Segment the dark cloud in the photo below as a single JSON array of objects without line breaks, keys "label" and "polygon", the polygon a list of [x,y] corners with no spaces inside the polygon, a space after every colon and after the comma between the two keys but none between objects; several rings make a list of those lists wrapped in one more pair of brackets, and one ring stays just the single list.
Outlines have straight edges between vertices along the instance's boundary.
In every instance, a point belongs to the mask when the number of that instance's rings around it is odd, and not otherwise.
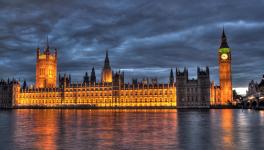
[{"label": "dark cloud", "polygon": [[235,87],[246,87],[250,79],[259,80],[263,71],[264,18],[264,3],[260,0],[211,1],[207,0],[200,2],[193,0],[167,0],[163,1],[157,0],[125,0],[121,1],[111,0],[90,1],[86,0],[81,1],[63,0],[42,1],[36,0],[0,0],[0,64],[1,78],[14,77],[27,79],[33,83],[35,71],[35,50],[37,46],[44,48],[47,34],[48,35],[51,47],[59,49],[59,72],[73,73],[74,80],[79,81],[85,71],[90,71],[93,65],[97,68],[98,79],[102,68],[105,50],[109,50],[112,67],[117,70],[125,69],[128,81],[134,76],[157,76],[161,81],[166,82],[171,68],[188,66],[195,76],[195,66],[211,66],[211,79],[218,81],[217,53],[222,27],[225,26],[229,44],[232,49],[233,65],[233,83]]}]

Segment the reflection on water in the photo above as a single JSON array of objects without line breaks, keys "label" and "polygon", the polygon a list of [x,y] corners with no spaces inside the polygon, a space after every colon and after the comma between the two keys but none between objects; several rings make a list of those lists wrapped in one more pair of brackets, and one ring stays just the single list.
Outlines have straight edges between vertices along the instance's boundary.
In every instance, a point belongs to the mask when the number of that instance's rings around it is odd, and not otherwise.
[{"label": "reflection on water", "polygon": [[255,111],[246,110],[232,110],[228,109],[224,110],[60,110],[22,110],[0,111],[0,145],[7,149],[78,149],[264,149],[264,122],[263,120],[264,113]]},{"label": "reflection on water", "polygon": [[224,130],[223,131],[222,137],[222,141],[221,139],[223,145],[228,149],[234,149],[235,147],[233,139],[233,123],[234,125],[233,118],[233,111],[229,109],[225,109],[227,110],[223,110],[221,116],[220,115],[221,120],[220,118],[221,125],[220,129]]}]

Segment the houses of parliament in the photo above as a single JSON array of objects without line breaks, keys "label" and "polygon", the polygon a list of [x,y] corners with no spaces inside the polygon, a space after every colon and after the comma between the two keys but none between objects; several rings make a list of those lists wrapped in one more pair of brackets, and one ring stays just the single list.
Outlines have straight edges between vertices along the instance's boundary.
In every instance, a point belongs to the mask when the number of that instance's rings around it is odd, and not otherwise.
[{"label": "houses of parliament", "polygon": [[218,56],[219,72],[220,86],[214,85],[214,81],[210,81],[210,72],[208,67],[202,68],[197,67],[197,79],[189,79],[187,68],[176,68],[175,73],[173,69],[168,73],[168,83],[158,83],[157,79],[144,79],[140,81],[133,79],[132,83],[125,83],[125,73],[120,71],[114,72],[111,67],[108,51],[106,51],[105,59],[101,74],[100,83],[96,76],[94,66],[91,73],[86,72],[81,83],[72,83],[70,74],[57,75],[57,63],[58,58],[57,49],[51,51],[48,44],[42,52],[38,47],[36,51],[36,80],[34,88],[28,88],[25,81],[23,84],[16,80],[0,80],[0,107],[3,108],[131,108],[200,108],[208,108],[212,105],[224,105],[232,101],[231,55],[231,51],[228,45],[227,38],[223,29],[220,46],[218,50]]}]

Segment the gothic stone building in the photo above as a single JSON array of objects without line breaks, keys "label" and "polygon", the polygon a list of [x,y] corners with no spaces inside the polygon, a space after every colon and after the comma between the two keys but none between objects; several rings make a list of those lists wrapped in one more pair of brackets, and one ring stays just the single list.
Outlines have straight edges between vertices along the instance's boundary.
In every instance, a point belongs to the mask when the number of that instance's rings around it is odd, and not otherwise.
[{"label": "gothic stone building", "polygon": [[224,30],[223,30],[221,39],[220,43],[221,43],[219,48],[218,50],[218,54],[219,74],[219,81],[220,85],[215,87],[214,82],[212,82],[210,92],[211,90],[210,101],[211,105],[225,105],[233,101],[232,80],[232,69],[231,65],[232,63],[231,50],[228,44],[226,35]]},{"label": "gothic stone building", "polygon": [[[210,85],[209,76],[209,69],[208,67],[204,70],[197,69],[198,80],[189,80],[187,68],[182,72],[176,69],[176,83],[174,80],[173,70],[171,70],[168,83],[159,84],[156,78],[150,82],[134,82],[131,84],[124,82],[124,72],[110,73],[110,63],[107,52],[103,72],[103,75],[100,83],[96,79],[94,66],[90,76],[86,72],[82,82],[78,83],[72,83],[70,75],[59,76],[59,83],[57,87],[54,78],[56,75],[56,67],[50,67],[50,70],[43,70],[43,66],[37,64],[37,71],[36,75],[37,81],[35,87],[29,88],[23,85],[23,88],[20,88],[20,83],[18,82],[7,84],[3,81],[0,90],[0,107],[5,108],[37,108],[41,107],[48,108],[62,108],[83,107],[118,108],[138,107],[142,108],[151,107],[155,108],[160,107],[199,108],[208,108],[209,106]],[[46,57],[51,55],[50,54],[47,48],[41,58],[41,60],[43,65],[57,66],[50,62],[50,58]],[[37,49],[37,58],[39,61],[39,49]],[[57,61],[56,51],[54,57]]]},{"label": "gothic stone building", "polygon": [[[55,82],[51,82],[56,75],[54,72],[56,68],[50,66],[51,70],[44,70],[45,65],[55,66],[50,62],[50,58],[45,57],[51,55],[50,54],[47,48],[41,58],[43,66],[37,64],[37,71],[43,70],[43,73],[36,73],[37,82],[35,87],[31,88],[24,87],[20,89],[20,83],[14,84],[17,86],[5,86],[5,83],[0,89],[0,98],[2,95],[0,107],[5,108],[37,108],[41,107],[48,108],[68,108],[83,107],[88,108],[92,107],[109,108],[117,107],[121,108],[134,107],[176,107],[176,89],[174,83],[168,84],[160,84],[156,82],[150,83],[138,83],[130,84],[124,82],[124,72],[120,72],[112,73],[108,56],[106,52],[105,64],[102,73],[104,74],[102,77],[101,82],[96,81],[95,70],[93,67],[90,78],[86,72],[82,82],[78,83],[72,83],[70,75],[59,76],[59,86],[54,87]],[[37,49],[37,56],[39,61],[39,49]]]},{"label": "gothic stone building", "polygon": [[14,80],[10,81],[9,80],[7,81],[1,80],[0,83],[0,108],[13,108],[16,103],[16,102],[19,98],[20,88],[20,84],[19,82]]},{"label": "gothic stone building", "polygon": [[[20,83],[14,82],[11,84],[7,84],[3,81],[0,88],[0,107],[10,108],[11,107],[43,107],[53,107],[82,106],[111,107],[167,107],[190,108],[209,108],[211,99],[211,104],[226,104],[227,102],[232,101],[232,89],[231,66],[231,51],[227,43],[227,39],[223,30],[221,41],[221,45],[218,51],[220,85],[215,87],[214,82],[210,83],[209,69],[207,66],[205,70],[197,68],[197,79],[189,79],[188,72],[186,68],[182,71],[176,69],[176,76],[173,75],[173,70],[171,70],[168,83],[160,84],[155,78],[150,84],[147,79],[140,83],[134,82],[131,84],[124,82],[124,73],[118,72],[114,73],[111,68],[107,50],[101,77],[101,81],[96,81],[95,69],[93,68],[90,76],[86,72],[82,83],[72,83],[70,75],[59,76],[59,83],[57,86],[57,48],[51,54],[48,43],[43,53],[37,48],[36,75],[36,82],[35,87],[31,88],[24,87],[20,89]],[[176,77],[176,83],[174,80]]]},{"label": "gothic stone building", "polygon": [[178,69],[176,69],[176,75],[177,103],[177,107],[180,108],[209,108],[210,104],[210,82],[209,69],[207,66],[205,70],[201,70],[198,66],[197,71],[197,79],[192,79],[190,80],[188,76],[188,71],[185,67],[183,71],[181,71]]}]

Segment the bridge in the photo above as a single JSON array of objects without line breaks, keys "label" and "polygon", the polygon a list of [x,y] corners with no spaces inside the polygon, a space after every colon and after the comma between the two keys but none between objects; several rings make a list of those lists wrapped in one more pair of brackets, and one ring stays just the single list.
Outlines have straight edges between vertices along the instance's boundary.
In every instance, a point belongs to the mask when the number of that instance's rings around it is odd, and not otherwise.
[{"label": "bridge", "polygon": [[243,108],[258,109],[264,109],[264,93],[262,93],[258,92],[258,93],[246,96],[243,100]]}]

